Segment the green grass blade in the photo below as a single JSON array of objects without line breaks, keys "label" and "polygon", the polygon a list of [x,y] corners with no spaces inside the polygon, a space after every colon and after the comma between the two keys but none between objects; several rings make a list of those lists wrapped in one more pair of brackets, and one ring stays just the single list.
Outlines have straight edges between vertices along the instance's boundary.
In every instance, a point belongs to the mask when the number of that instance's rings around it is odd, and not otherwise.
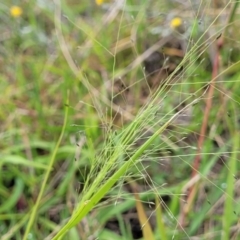
[{"label": "green grass blade", "polygon": [[[122,165],[122,167],[117,170],[96,192],[91,198],[84,202],[81,202],[80,206],[78,207],[66,225],[62,227],[62,228],[58,233],[53,239],[54,240],[59,239],[65,235],[68,231],[69,230],[82,220],[84,216],[92,210],[96,205],[107,193],[118,180],[134,165],[141,156],[143,153],[154,141],[168,126],[181,112],[181,111],[172,116],[169,120],[150,137],[135,153],[132,157]],[[100,171],[99,174],[101,174]]]},{"label": "green grass blade", "polygon": [[[23,240],[27,240],[28,239],[28,235],[30,231],[37,214],[37,211],[40,204],[40,202],[44,193],[45,188],[51,171],[52,167],[54,163],[57,152],[62,141],[66,126],[67,122],[69,108],[67,107],[66,106],[65,111],[64,121],[60,136],[55,147],[46,172],[41,188],[36,202],[32,210],[28,224],[26,230],[24,234]],[[68,92],[66,104],[67,106],[69,103],[69,90]]]}]

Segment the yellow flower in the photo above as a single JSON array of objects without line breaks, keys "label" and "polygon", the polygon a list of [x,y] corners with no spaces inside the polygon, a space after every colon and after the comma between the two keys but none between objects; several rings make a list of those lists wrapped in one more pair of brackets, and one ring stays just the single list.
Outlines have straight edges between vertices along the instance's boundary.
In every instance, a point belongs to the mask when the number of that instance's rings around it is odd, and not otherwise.
[{"label": "yellow flower", "polygon": [[176,29],[182,25],[182,23],[183,23],[181,18],[177,17],[176,17],[172,19],[170,23],[170,27],[173,29]]},{"label": "yellow flower", "polygon": [[22,14],[22,8],[21,8],[17,6],[13,6],[10,8],[10,12],[11,16],[15,17],[16,18],[21,16]]},{"label": "yellow flower", "polygon": [[95,0],[96,4],[98,5],[102,5],[104,1],[105,0]]}]

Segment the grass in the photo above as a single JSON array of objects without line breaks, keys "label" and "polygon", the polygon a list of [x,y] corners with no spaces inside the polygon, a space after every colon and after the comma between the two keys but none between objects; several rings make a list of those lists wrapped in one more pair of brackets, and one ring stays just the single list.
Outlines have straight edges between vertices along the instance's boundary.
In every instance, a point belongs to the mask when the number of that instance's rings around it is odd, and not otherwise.
[{"label": "grass", "polygon": [[[239,239],[239,234],[239,119],[239,86],[238,73],[239,59],[238,32],[238,2],[219,1],[219,6],[213,2],[203,1],[197,6],[190,0],[187,5],[165,1],[141,1],[120,1],[97,5],[93,2],[61,1],[55,0],[54,3],[32,1],[19,3],[23,11],[22,16],[9,16],[10,3],[0,5],[2,23],[0,28],[4,34],[1,40],[0,88],[2,93],[0,115],[1,124],[0,193],[0,239],[198,239]],[[155,50],[162,51],[157,63],[151,62],[151,66],[160,62],[163,69],[152,76],[148,76],[149,68],[143,63]],[[184,31],[170,28],[170,21],[176,15],[184,19],[182,27]]]}]

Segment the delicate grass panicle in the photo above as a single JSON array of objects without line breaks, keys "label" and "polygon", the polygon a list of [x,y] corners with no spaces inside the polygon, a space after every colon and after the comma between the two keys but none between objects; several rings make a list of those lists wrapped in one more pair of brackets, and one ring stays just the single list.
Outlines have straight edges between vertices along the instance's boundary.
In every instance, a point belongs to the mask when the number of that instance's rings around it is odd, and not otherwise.
[{"label": "delicate grass panicle", "polygon": [[[240,49],[238,32],[238,1],[141,1],[129,0],[107,1],[57,1],[50,2],[30,0],[24,7],[24,17],[16,33],[0,22],[0,27],[3,33],[0,62],[4,62],[1,76],[2,107],[0,111],[1,128],[0,195],[0,239],[34,239],[105,239],[127,240],[140,239],[150,240],[187,239],[239,239],[240,194],[239,189],[239,124],[240,108],[239,55]],[[11,8],[1,5],[2,10],[10,9],[10,14],[1,17],[4,22],[13,22],[22,15],[22,8],[15,6]]]}]

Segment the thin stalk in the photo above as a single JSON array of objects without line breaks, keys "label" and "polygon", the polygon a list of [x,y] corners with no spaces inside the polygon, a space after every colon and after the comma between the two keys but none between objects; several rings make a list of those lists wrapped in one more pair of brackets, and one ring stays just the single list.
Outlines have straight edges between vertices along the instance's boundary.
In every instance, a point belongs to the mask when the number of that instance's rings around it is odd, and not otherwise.
[{"label": "thin stalk", "polygon": [[[33,207],[27,226],[26,230],[24,234],[23,240],[27,240],[30,231],[37,214],[37,211],[39,207],[40,203],[44,193],[49,176],[51,171],[59,148],[62,141],[66,126],[67,122],[69,107],[67,107],[65,109],[64,121],[60,136],[55,147],[46,172],[41,188],[36,202],[34,206]],[[69,102],[69,90],[67,93],[67,98],[66,105],[68,106]]]},{"label": "thin stalk", "polygon": [[229,172],[227,180],[227,187],[225,204],[224,208],[223,223],[223,233],[222,238],[223,240],[227,240],[231,238],[230,235],[230,230],[232,225],[234,208],[233,207],[234,189],[235,183],[235,179],[234,177],[237,170],[238,152],[240,142],[239,137],[239,132],[234,133],[233,142],[233,146],[231,158],[229,160]]}]

